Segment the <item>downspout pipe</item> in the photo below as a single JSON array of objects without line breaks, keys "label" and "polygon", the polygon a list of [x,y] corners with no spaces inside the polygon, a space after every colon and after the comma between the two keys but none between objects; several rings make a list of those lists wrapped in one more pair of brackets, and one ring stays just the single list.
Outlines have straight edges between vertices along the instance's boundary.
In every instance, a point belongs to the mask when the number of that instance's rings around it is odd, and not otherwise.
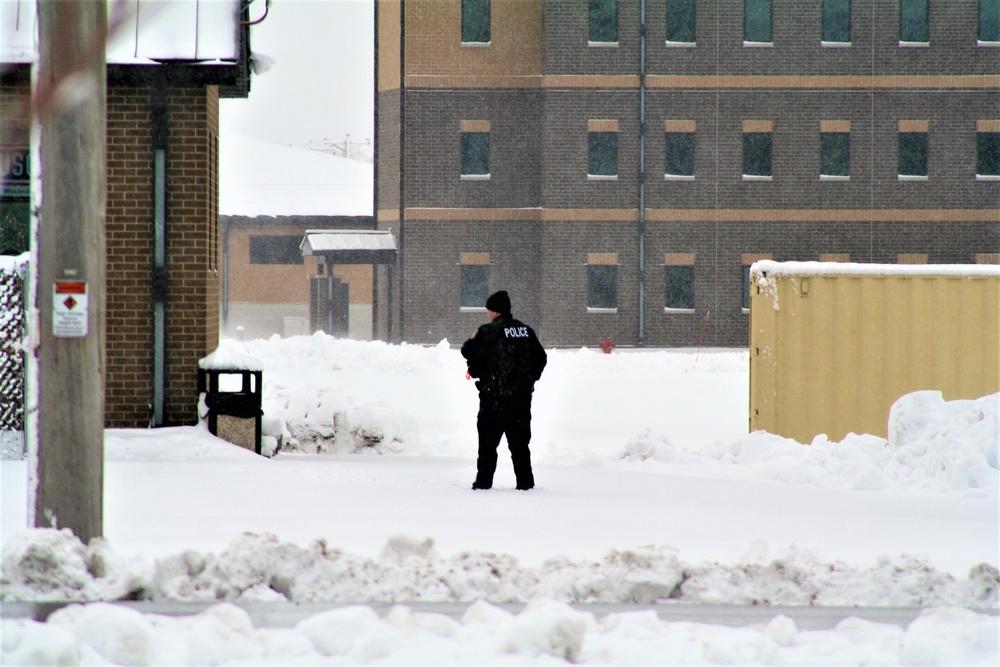
[{"label": "downspout pipe", "polygon": [[[405,284],[406,204],[405,169],[407,153],[406,140],[406,58],[406,0],[401,0],[400,5],[400,83],[399,106],[399,163],[398,167],[399,179],[399,229],[398,252],[398,304],[399,320],[398,324],[399,342],[405,342],[405,314],[404,310],[405,296]],[[390,300],[390,309],[392,304]]]},{"label": "downspout pipe", "polygon": [[168,285],[166,244],[167,238],[167,156],[169,123],[166,85],[161,77],[156,77],[151,95],[152,118],[153,188],[153,252],[151,293],[153,325],[152,412],[150,425],[155,427],[164,425],[166,374],[166,326]]},{"label": "downspout pipe", "polygon": [[647,32],[646,19],[646,0],[640,0],[639,81],[639,141],[638,186],[639,198],[638,207],[638,346],[645,346],[645,258],[646,214],[646,173],[645,160],[647,127],[646,116],[646,47]]}]

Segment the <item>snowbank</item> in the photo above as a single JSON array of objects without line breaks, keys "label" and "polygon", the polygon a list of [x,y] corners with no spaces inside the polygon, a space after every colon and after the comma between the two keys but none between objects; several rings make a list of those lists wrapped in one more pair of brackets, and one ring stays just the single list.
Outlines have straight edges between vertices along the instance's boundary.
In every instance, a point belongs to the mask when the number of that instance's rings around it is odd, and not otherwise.
[{"label": "snowbank", "polygon": [[535,664],[996,664],[996,618],[957,608],[927,609],[906,628],[849,617],[827,631],[801,631],[792,619],[778,615],[765,624],[739,628],[661,621],[653,611],[608,614],[603,619],[555,601],[536,601],[516,615],[482,601],[469,607],[459,621],[441,614],[419,612],[397,605],[380,618],[369,606],[349,606],[317,614],[290,628],[256,628],[245,610],[225,602],[191,617],[159,616],[109,604],[75,605],[54,612],[45,624],[27,620],[4,621],[3,664],[158,664],[181,665],[228,664],[404,664],[408,665]]},{"label": "snowbank", "polygon": [[823,560],[797,548],[776,559],[755,558],[732,564],[683,562],[670,547],[656,546],[611,551],[599,562],[556,557],[537,567],[525,566],[509,554],[465,552],[444,558],[436,553],[432,538],[391,537],[377,559],[344,553],[320,539],[306,547],[279,541],[273,534],[246,533],[219,555],[189,550],[153,562],[122,557],[102,538],[84,546],[69,530],[33,529],[3,547],[0,600],[47,601],[171,600],[207,602],[218,600],[248,601],[335,602],[478,601],[511,602],[547,599],[570,603],[646,603],[665,601],[710,604],[925,607],[942,605],[985,608],[997,607],[1000,578],[994,565],[979,564],[962,580],[910,556],[886,557],[864,568]]}]

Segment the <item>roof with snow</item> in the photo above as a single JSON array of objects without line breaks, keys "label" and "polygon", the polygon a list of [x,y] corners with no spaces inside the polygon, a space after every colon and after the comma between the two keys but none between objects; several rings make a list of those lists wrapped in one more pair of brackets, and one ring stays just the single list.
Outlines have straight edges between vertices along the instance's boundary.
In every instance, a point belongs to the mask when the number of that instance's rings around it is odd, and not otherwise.
[{"label": "roof with snow", "polygon": [[231,132],[222,132],[220,139],[220,214],[230,216],[371,216],[373,212],[373,165],[298,147],[286,146]]},{"label": "roof with snow", "polygon": [[[106,62],[115,65],[154,64],[163,61],[197,61],[201,64],[230,64],[239,59],[239,28],[240,0],[173,0],[169,2],[157,2],[133,0],[108,0],[108,26],[118,25],[107,46]],[[0,63],[34,63],[38,56],[38,16],[36,0],[1,0],[0,5]]]},{"label": "roof with snow", "polygon": [[772,277],[786,276],[790,277],[807,276],[843,276],[847,275],[866,276],[951,276],[957,277],[976,276],[1000,276],[1000,265],[976,264],[893,264],[830,262],[781,262],[770,260],[762,260],[754,263],[750,270],[755,274],[766,274]]},{"label": "roof with snow", "polygon": [[312,255],[327,257],[329,261],[338,264],[360,263],[365,264],[394,263],[396,256],[396,244],[391,232],[378,230],[308,230],[300,246],[304,257]]}]

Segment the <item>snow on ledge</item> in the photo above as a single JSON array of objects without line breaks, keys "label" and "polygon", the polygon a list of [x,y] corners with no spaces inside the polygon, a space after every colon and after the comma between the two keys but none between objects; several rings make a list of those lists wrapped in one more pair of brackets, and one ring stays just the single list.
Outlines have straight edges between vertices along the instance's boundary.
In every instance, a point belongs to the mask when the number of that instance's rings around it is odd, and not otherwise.
[{"label": "snow on ledge", "polygon": [[219,347],[211,354],[199,361],[199,368],[206,370],[247,371],[263,371],[263,362],[256,357],[239,352],[231,348]]},{"label": "snow on ledge", "polygon": [[935,276],[967,277],[1000,276],[1000,265],[978,264],[887,264],[865,263],[823,262],[780,262],[772,260],[763,260],[752,263],[751,273],[758,276],[765,273],[770,277],[835,276]]}]

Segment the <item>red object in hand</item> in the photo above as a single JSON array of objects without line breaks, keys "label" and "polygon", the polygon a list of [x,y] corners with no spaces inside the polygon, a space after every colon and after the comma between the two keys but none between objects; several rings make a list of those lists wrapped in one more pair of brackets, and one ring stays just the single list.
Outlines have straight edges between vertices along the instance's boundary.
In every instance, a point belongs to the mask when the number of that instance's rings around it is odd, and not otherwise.
[{"label": "red object in hand", "polygon": [[600,347],[605,354],[610,354],[617,345],[608,337],[604,337],[606,338],[600,343]]},{"label": "red object in hand", "polygon": [[466,379],[471,381],[472,377],[469,371],[466,372],[466,373]]}]

